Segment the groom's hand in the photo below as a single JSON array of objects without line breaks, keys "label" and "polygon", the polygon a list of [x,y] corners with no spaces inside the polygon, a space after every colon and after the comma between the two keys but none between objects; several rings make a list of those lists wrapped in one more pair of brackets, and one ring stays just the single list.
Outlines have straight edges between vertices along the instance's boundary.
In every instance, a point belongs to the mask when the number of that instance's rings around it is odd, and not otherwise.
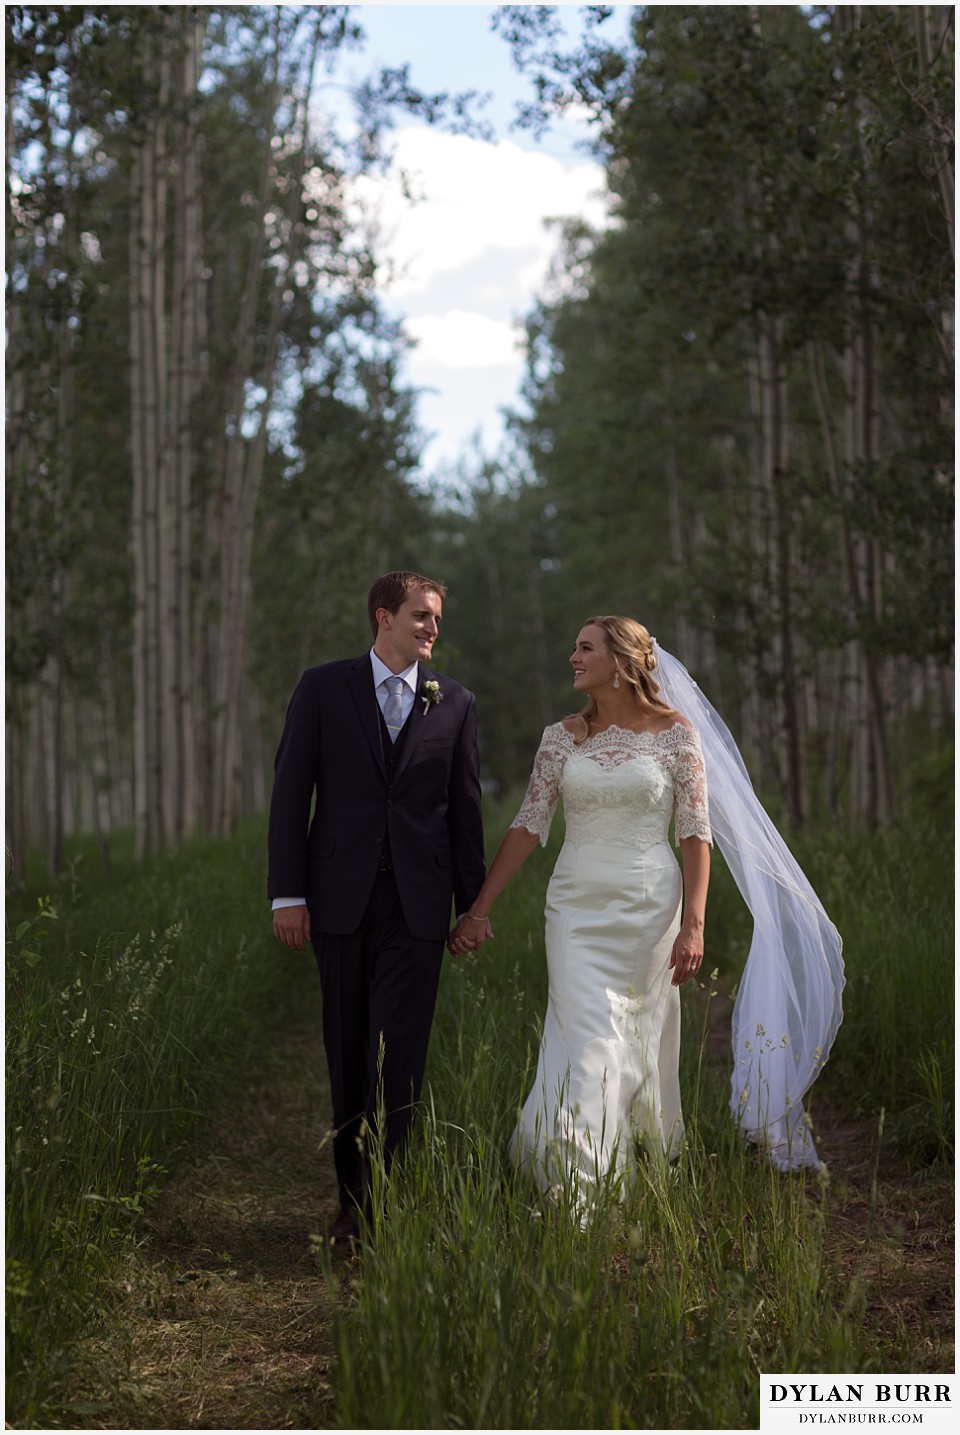
[{"label": "groom's hand", "polygon": [[475,944],[472,937],[466,932],[469,925],[465,918],[461,918],[448,935],[447,946],[451,955],[458,956],[475,949]]},{"label": "groom's hand", "polygon": [[494,937],[493,929],[488,918],[480,922],[465,916],[459,921],[449,935],[447,945],[452,955],[457,956],[469,951],[478,950],[486,941]]},{"label": "groom's hand", "polygon": [[311,928],[308,906],[304,904],[278,908],[273,913],[273,922],[275,937],[284,944],[302,952],[310,942]]}]

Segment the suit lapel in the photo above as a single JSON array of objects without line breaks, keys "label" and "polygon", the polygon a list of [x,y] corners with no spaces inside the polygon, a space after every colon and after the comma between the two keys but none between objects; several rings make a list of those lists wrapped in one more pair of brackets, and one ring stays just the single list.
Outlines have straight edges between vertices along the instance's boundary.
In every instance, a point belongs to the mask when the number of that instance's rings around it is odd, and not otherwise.
[{"label": "suit lapel", "polygon": [[348,669],[348,684],[357,709],[361,728],[370,746],[381,774],[386,778],[386,772],[381,737],[379,707],[373,683],[372,667],[368,653]]}]

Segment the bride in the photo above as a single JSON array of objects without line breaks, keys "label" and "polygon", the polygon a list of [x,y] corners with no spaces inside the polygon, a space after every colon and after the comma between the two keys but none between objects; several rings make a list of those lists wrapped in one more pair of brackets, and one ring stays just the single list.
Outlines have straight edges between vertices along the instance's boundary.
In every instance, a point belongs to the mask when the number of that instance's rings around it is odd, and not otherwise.
[{"label": "bride", "polygon": [[[683,666],[657,647],[642,624],[625,617],[596,617],[584,624],[571,657],[574,689],[590,699],[580,713],[545,728],[526,795],[472,907],[450,935],[453,954],[478,948],[489,934],[489,909],[539,842],[545,844],[558,799],[563,799],[566,837],[546,892],[546,935],[549,993],[537,1072],[511,1142],[512,1153],[546,1191],[568,1188],[581,1211],[603,1180],[629,1172],[637,1137],[672,1160],[684,1134],[679,1086],[680,986],[697,974],[703,961],[705,907],[714,834],[755,919],[754,939],[737,998],[733,1023],[735,1056],[731,1107],[745,1137],[758,1143],[781,1169],[818,1164],[801,1099],[826,1057],[840,1019],[841,940],[754,793],[732,739]],[[681,855],[683,878],[668,841],[671,819]]]}]

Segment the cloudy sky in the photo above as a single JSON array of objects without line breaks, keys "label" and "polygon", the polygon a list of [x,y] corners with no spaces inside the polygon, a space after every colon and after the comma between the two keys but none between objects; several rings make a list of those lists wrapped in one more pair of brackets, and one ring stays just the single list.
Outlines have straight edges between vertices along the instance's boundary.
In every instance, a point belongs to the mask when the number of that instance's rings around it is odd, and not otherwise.
[{"label": "cloudy sky", "polygon": [[[385,298],[391,313],[405,317],[407,330],[418,342],[408,366],[409,382],[424,391],[419,404],[420,426],[432,436],[423,453],[427,473],[454,462],[478,430],[486,452],[493,452],[503,429],[498,408],[515,403],[523,370],[519,327],[545,277],[557,241],[546,223],[552,217],[578,214],[600,224],[604,214],[602,170],[576,145],[588,132],[573,125],[549,133],[541,143],[510,127],[516,99],[529,98],[528,83],[513,70],[506,41],[490,31],[491,6],[451,5],[361,5],[356,12],[369,37],[363,56],[349,63],[356,78],[373,65],[410,63],[412,80],[425,90],[477,90],[494,92],[485,113],[497,131],[492,144],[403,121],[393,135],[397,167],[413,177],[418,204],[403,198],[397,178],[363,192],[363,200],[378,205],[386,250],[398,274]],[[609,26],[615,35],[625,35],[630,7],[622,6]],[[578,25],[577,9],[568,5],[571,28]]]}]

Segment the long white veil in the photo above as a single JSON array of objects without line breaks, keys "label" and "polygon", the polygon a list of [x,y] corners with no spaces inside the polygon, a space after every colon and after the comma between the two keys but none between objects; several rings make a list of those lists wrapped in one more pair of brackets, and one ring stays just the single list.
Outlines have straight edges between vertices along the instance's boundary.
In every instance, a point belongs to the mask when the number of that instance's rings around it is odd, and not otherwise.
[{"label": "long white veil", "polygon": [[744,1136],[760,1145],[781,1170],[820,1165],[802,1099],[824,1064],[842,1018],[841,995],[844,984],[841,938],[795,859],[756,796],[736,744],[725,724],[681,663],[654,642],[661,696],[690,720],[699,733],[706,766],[710,822],[716,840],[754,919],[753,938],[736,999],[732,1019],[733,1070],[730,1108]]}]

